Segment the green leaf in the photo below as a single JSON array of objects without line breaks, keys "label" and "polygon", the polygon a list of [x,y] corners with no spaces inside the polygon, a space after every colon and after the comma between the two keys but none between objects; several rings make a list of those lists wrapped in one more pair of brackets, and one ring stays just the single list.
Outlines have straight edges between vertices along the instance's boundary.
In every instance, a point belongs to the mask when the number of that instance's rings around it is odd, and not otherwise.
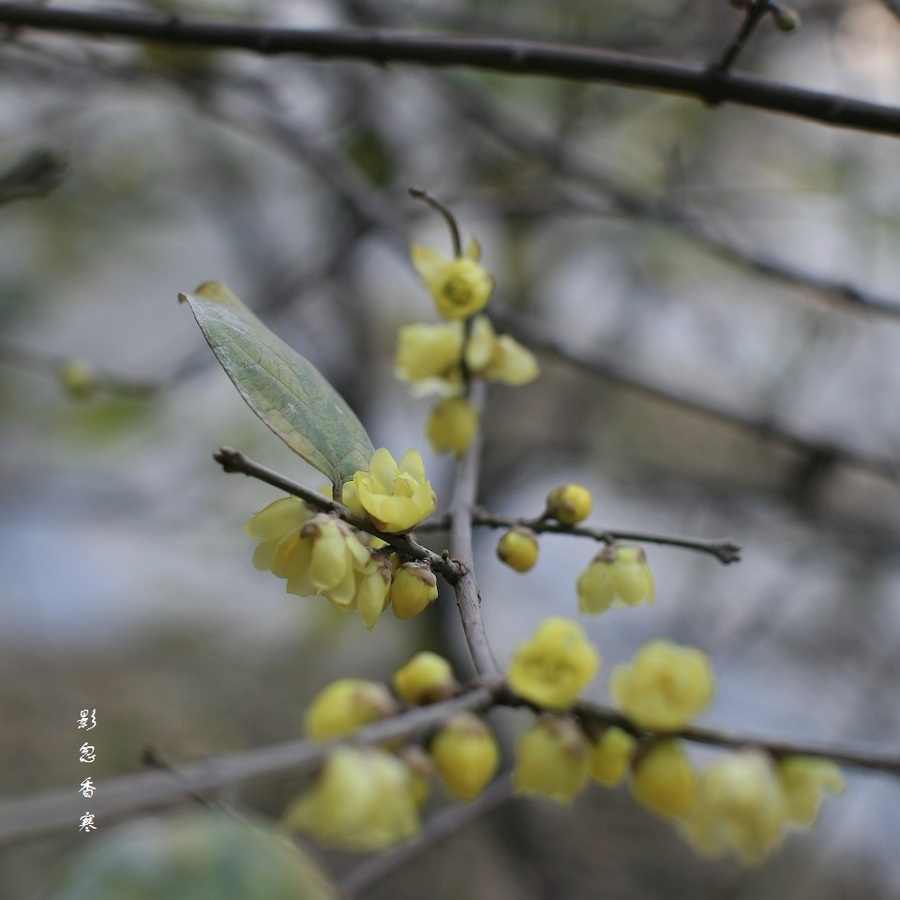
[{"label": "green leaf", "polygon": [[289,447],[338,485],[351,478],[357,470],[367,470],[374,450],[366,431],[344,400],[312,364],[272,332],[221,282],[206,282],[192,295],[181,294],[178,299],[188,303],[208,343],[228,375],[250,407]]}]

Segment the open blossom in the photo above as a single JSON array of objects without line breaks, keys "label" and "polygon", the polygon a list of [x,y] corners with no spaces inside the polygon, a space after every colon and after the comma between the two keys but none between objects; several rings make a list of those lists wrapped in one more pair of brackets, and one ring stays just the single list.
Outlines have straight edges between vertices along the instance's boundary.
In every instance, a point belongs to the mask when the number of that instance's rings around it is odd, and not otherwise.
[{"label": "open blossom", "polygon": [[577,623],[563,618],[551,617],[539,624],[530,640],[519,645],[513,656],[507,674],[510,686],[519,695],[545,708],[564,711],[573,705],[578,694],[595,676],[600,666],[600,655]]},{"label": "open blossom", "polygon": [[811,826],[816,820],[826,790],[835,793],[843,792],[845,785],[844,779],[837,765],[830,760],[804,756],[790,756],[779,760],[777,770],[787,806],[786,816],[791,823],[801,827]]},{"label": "open blossom", "polygon": [[378,851],[414,837],[421,829],[413,775],[404,761],[386,751],[370,748],[340,747],[331,754],[309,790],[292,803],[283,816],[282,823],[289,830],[306,832],[325,844],[358,851]]},{"label": "open blossom", "polygon": [[705,856],[718,856],[732,850],[745,863],[758,863],[778,844],[784,829],[788,807],[773,762],[767,755],[755,750],[745,750],[725,755],[704,771],[698,782],[693,805],[682,823],[682,831],[697,852]]},{"label": "open blossom", "polygon": [[253,563],[257,569],[272,571],[276,576],[287,580],[287,591],[303,597],[321,594],[344,611],[357,610],[370,630],[388,603],[391,577],[390,568],[383,556],[364,544],[359,534],[342,521],[324,513],[316,513],[296,497],[287,497],[274,502],[252,517],[245,526],[245,533],[260,542],[254,554]]},{"label": "open blossom", "polygon": [[[395,373],[400,380],[411,383],[414,395],[436,394],[445,397],[459,396],[465,389],[462,373],[463,327],[462,322],[450,322],[442,325],[416,324],[402,327],[399,332],[395,363]],[[479,315],[473,318],[465,353],[465,363],[469,372],[488,381],[497,382],[511,386],[520,386],[533,381],[539,375],[539,367],[533,354],[509,335],[497,335],[487,316]]]},{"label": "open blossom", "polygon": [[631,665],[616,666],[611,675],[610,690],[614,700],[625,715],[640,727],[655,730],[675,730],[682,727],[707,707],[714,694],[713,676],[708,657],[698,649],[679,646],[667,640],[657,639],[645,643],[637,653]]},{"label": "open blossom", "polygon": [[387,449],[381,447],[373,455],[369,471],[356,471],[353,480],[353,486],[358,502],[376,526],[386,532],[399,533],[408,532],[436,509],[436,497],[425,474],[423,461],[418,451],[414,449],[407,451],[398,464]]},{"label": "open blossom", "polygon": [[619,608],[647,603],[652,605],[655,594],[654,579],[641,547],[611,544],[597,553],[590,564],[580,576],[577,582],[579,612],[586,614],[599,614],[611,608]]},{"label": "open blossom", "polygon": [[466,319],[482,310],[486,305],[493,290],[493,278],[479,263],[481,253],[479,244],[473,239],[469,243],[463,255],[453,259],[449,259],[434,249],[418,245],[412,246],[411,255],[413,265],[431,293],[438,311],[443,318],[450,320]]}]

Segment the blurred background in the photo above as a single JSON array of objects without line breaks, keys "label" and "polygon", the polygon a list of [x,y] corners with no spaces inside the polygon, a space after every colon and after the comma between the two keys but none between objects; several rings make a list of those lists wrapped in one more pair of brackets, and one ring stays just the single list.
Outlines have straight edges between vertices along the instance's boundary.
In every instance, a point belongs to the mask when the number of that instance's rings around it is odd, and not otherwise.
[{"label": "blurred background", "polygon": [[[482,504],[499,514],[539,515],[547,490],[568,479],[592,488],[597,527],[737,541],[744,561],[725,567],[711,557],[648,544],[657,604],[581,620],[605,659],[590,697],[608,703],[607,674],[651,636],[697,645],[713,658],[719,693],[703,724],[897,750],[898,715],[900,379],[900,147],[893,138],[835,129],[727,105],[711,110],[692,99],[544,79],[178,49],[23,32],[10,33],[0,48],[0,709],[0,794],[6,799],[80,783],[78,710],[97,708],[95,782],[138,770],[147,746],[173,764],[299,737],[305,703],[338,675],[386,679],[419,648],[452,654],[461,675],[471,671],[450,595],[412,622],[383,617],[372,632],[323,600],[293,598],[271,574],[253,571],[244,521],[280,494],[255,480],[224,475],[210,455],[224,443],[314,488],[323,481],[256,420],[217,364],[178,293],[221,279],[330,379],[364,421],[376,446],[421,447],[442,509],[450,499],[453,462],[429,453],[422,430],[430,405],[392,377],[397,327],[437,317],[407,258],[410,242],[451,250],[441,219],[406,194],[412,184],[440,196],[481,244],[496,282],[494,321],[538,352],[543,377],[525,389],[496,388],[488,403]],[[840,898],[897,896],[900,783],[885,775],[848,773],[848,792],[826,803],[817,829],[796,835],[758,869],[698,860],[673,830],[633,803],[627,789],[586,791],[569,810],[538,802],[509,801],[371,889],[371,898],[552,897]],[[700,64],[718,57],[742,21],[726,2],[387,0],[199,1],[177,6],[179,13],[307,27],[375,25],[577,42]],[[737,68],[773,80],[892,104],[900,100],[900,20],[879,0],[799,0],[802,28],[785,36],[764,20]],[[496,532],[477,534],[476,559],[489,635],[499,662],[548,614],[576,615],[575,580],[596,550],[590,541],[544,536],[537,568],[522,577],[495,560]],[[101,821],[91,837],[72,832],[0,848],[0,898],[37,899],[71,856],[114,824]],[[297,789],[287,778],[240,791],[240,802],[274,818]],[[94,367],[97,390],[66,392],[59,372],[73,358]],[[509,737],[527,720],[507,712],[492,720]],[[326,854],[332,872],[352,871],[353,857]]]}]

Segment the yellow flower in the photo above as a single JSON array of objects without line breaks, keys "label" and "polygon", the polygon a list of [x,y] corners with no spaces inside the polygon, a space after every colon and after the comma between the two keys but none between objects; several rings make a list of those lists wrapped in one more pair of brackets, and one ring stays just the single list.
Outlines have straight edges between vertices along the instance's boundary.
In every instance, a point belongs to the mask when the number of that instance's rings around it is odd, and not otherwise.
[{"label": "yellow flower", "polygon": [[439,313],[444,319],[451,320],[465,319],[481,311],[486,305],[493,290],[493,279],[478,261],[480,257],[480,248],[476,240],[471,240],[463,256],[449,259],[434,249],[416,245],[412,247],[411,254],[413,265],[431,293]]},{"label": "yellow flower", "polygon": [[326,740],[347,735],[366,725],[395,714],[399,711],[397,703],[384,684],[360,679],[345,678],[331,683],[314,698],[305,715],[305,734],[315,740]]},{"label": "yellow flower", "polygon": [[457,799],[468,801],[480,795],[496,774],[500,763],[500,751],[491,730],[481,718],[469,712],[463,712],[456,715],[438,731],[429,743],[428,751],[448,792]]},{"label": "yellow flower", "polygon": [[419,452],[413,449],[407,451],[401,460],[399,466],[387,449],[381,447],[373,454],[369,472],[359,471],[355,473],[353,480],[356,497],[368,516],[379,529],[392,533],[406,533],[436,509],[436,497],[425,475],[424,466]]},{"label": "yellow flower", "polygon": [[642,548],[612,544],[597,553],[590,564],[580,576],[577,582],[579,612],[585,614],[599,614],[610,608],[620,608],[639,605],[643,603],[653,604],[655,593],[654,580]]},{"label": "yellow flower", "polygon": [[395,616],[400,619],[412,618],[420,613],[436,599],[438,595],[436,578],[427,563],[415,562],[405,562],[395,572],[390,591],[390,599]]},{"label": "yellow flower", "polygon": [[496,552],[501,561],[515,570],[523,573],[530,570],[537,562],[539,547],[535,533],[530,529],[524,527],[516,526],[504,533],[499,540]]},{"label": "yellow flower", "polygon": [[289,534],[299,534],[300,528],[315,514],[298,498],[290,496],[275,501],[251,517],[244,527],[245,533],[253,539],[261,541],[253,556],[253,566],[260,570],[271,570],[274,562],[276,547]]},{"label": "yellow flower", "polygon": [[413,705],[429,704],[450,698],[456,694],[460,687],[447,660],[436,654],[426,650],[418,653],[402,667],[394,673],[393,682],[395,690],[402,700]]},{"label": "yellow flower", "polygon": [[570,483],[558,486],[549,492],[546,501],[545,517],[555,519],[563,525],[574,525],[586,519],[591,512],[592,504],[592,497],[590,491],[582,486]]},{"label": "yellow flower", "polygon": [[356,584],[353,605],[358,611],[366,626],[370,631],[381,614],[390,602],[390,590],[392,578],[391,568],[383,556],[370,551],[370,556],[364,566],[357,566],[355,570]]},{"label": "yellow flower", "polygon": [[632,664],[619,666],[613,670],[610,681],[610,693],[622,712],[637,725],[643,728],[662,731],[679,729],[706,708],[711,701],[714,693],[712,670],[707,656],[696,648],[682,647],[663,639],[657,639],[644,644],[637,653]]},{"label": "yellow flower", "polygon": [[825,790],[835,793],[842,793],[845,787],[843,775],[837,765],[830,760],[801,756],[792,756],[781,759],[778,764],[778,773],[787,804],[786,816],[790,822],[802,827],[812,826],[817,818]]},{"label": "yellow flower", "polygon": [[427,423],[426,434],[433,449],[438,453],[452,452],[457,456],[462,456],[468,448],[479,428],[479,414],[473,405],[464,397],[452,397],[440,401],[433,409]]},{"label": "yellow flower", "polygon": [[518,739],[516,750],[516,765],[513,775],[514,792],[518,795],[533,795],[542,796],[561,804],[569,804],[587,783],[590,763],[590,746],[585,736],[575,721],[566,716],[550,716],[541,718]]},{"label": "yellow flower", "polygon": [[600,784],[611,787],[620,783],[628,772],[638,742],[631,734],[615,726],[609,726],[593,744],[590,759],[590,777]]},{"label": "yellow flower", "polygon": [[397,350],[395,358],[395,374],[401,381],[413,383],[414,393],[421,396],[433,392],[447,397],[457,394],[463,389],[461,369],[461,358],[463,342],[463,330],[459,322],[439,325],[416,324],[402,327],[399,332]]},{"label": "yellow flower", "polygon": [[466,364],[471,372],[488,380],[519,387],[534,380],[539,376],[539,367],[533,354],[509,335],[497,336],[488,316],[477,316],[473,321],[470,335],[466,348]]},{"label": "yellow flower", "polygon": [[414,837],[421,828],[412,775],[404,762],[392,754],[378,749],[342,747],[330,755],[311,788],[291,804],[282,817],[282,825],[292,831],[302,831],[310,834],[321,842],[346,849],[369,852],[381,850]]},{"label": "yellow flower", "polygon": [[517,694],[545,708],[564,711],[572,706],[578,694],[595,676],[600,666],[600,655],[577,622],[551,616],[540,624],[530,640],[520,645],[513,655],[507,675],[510,686]]},{"label": "yellow flower", "polygon": [[679,818],[687,812],[693,802],[696,786],[696,776],[680,741],[667,740],[655,744],[637,760],[630,783],[633,795],[641,804],[660,815],[670,818]]},{"label": "yellow flower", "polygon": [[89,398],[97,391],[99,384],[96,371],[89,362],[78,359],[68,359],[61,367],[59,371],[59,377],[65,390],[71,398],[81,400]]},{"label": "yellow flower", "polygon": [[719,856],[732,849],[745,863],[759,863],[779,842],[786,821],[787,805],[772,759],[759,751],[745,750],[725,755],[702,774],[697,786],[695,802],[682,823],[682,831],[696,851],[705,856]]}]

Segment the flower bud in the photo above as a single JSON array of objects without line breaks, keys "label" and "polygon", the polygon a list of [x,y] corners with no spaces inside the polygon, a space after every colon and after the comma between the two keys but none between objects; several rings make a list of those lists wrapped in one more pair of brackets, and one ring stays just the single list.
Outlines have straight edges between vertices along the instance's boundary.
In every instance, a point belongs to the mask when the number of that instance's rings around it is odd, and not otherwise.
[{"label": "flower bud", "polygon": [[463,712],[456,715],[436,733],[429,743],[429,752],[448,792],[457,799],[468,801],[480,795],[496,774],[500,760],[500,752],[496,741],[488,725],[480,717],[468,712]]},{"label": "flower bud", "polygon": [[550,617],[539,624],[530,640],[519,645],[514,654],[507,673],[509,684],[517,694],[547,709],[564,710],[572,706],[578,694],[595,676],[600,666],[600,655],[578,623],[559,617]]},{"label": "flower bud", "polygon": [[547,496],[544,517],[555,519],[562,525],[573,525],[587,518],[591,511],[592,505],[592,498],[590,492],[584,487],[574,484],[566,484],[554,488]]},{"label": "flower bud", "polygon": [[590,756],[590,778],[603,786],[612,787],[620,783],[628,772],[638,743],[635,737],[617,726],[609,726],[593,744]]},{"label": "flower bud", "polygon": [[427,423],[426,434],[433,449],[438,453],[452,452],[457,456],[462,456],[469,446],[479,427],[479,414],[473,405],[463,397],[452,397],[440,401],[433,409]]},{"label": "flower bud", "polygon": [[455,695],[460,687],[447,660],[437,654],[427,651],[417,653],[406,665],[396,671],[393,678],[394,688],[402,700],[413,705],[422,705],[442,701]]},{"label": "flower bud", "polygon": [[661,731],[668,731],[680,729],[708,706],[714,694],[713,674],[708,657],[698,649],[679,646],[667,640],[657,639],[646,643],[640,648],[631,665],[616,666],[610,678],[610,693],[622,712],[639,727]]},{"label": "flower bud", "polygon": [[781,33],[789,33],[794,31],[800,27],[801,23],[801,18],[798,12],[789,8],[773,4],[770,8],[775,21],[776,27]]},{"label": "flower bud", "polygon": [[70,359],[63,364],[59,371],[59,377],[65,390],[71,398],[81,400],[91,397],[97,391],[98,383],[94,367],[86,361],[77,359]]},{"label": "flower bud", "polygon": [[590,763],[590,746],[584,734],[574,720],[566,716],[549,716],[541,718],[518,739],[516,750],[516,765],[513,777],[515,794],[542,796],[561,804],[568,804],[587,783]]},{"label": "flower bud", "polygon": [[531,529],[519,526],[515,526],[503,534],[497,545],[497,556],[506,564],[518,572],[525,572],[531,569],[536,563],[538,557],[539,547],[536,535]]},{"label": "flower bud", "polygon": [[336,681],[329,685],[316,696],[307,711],[305,718],[305,734],[315,740],[325,740],[349,734],[368,724],[395,714],[399,711],[397,703],[385,685],[365,680],[348,678]]},{"label": "flower bud", "polygon": [[438,597],[437,579],[426,562],[404,562],[396,572],[391,585],[390,596],[395,616],[400,619],[406,619],[416,616]]},{"label": "flower bud", "polygon": [[695,790],[696,778],[681,741],[667,740],[655,744],[636,760],[631,780],[631,790],[636,799],[647,808],[665,817],[676,818],[684,815],[691,805]]},{"label": "flower bud", "polygon": [[619,608],[647,603],[652,605],[655,594],[654,579],[641,547],[612,544],[599,551],[577,581],[579,611],[583,614],[599,614],[610,608]]}]

